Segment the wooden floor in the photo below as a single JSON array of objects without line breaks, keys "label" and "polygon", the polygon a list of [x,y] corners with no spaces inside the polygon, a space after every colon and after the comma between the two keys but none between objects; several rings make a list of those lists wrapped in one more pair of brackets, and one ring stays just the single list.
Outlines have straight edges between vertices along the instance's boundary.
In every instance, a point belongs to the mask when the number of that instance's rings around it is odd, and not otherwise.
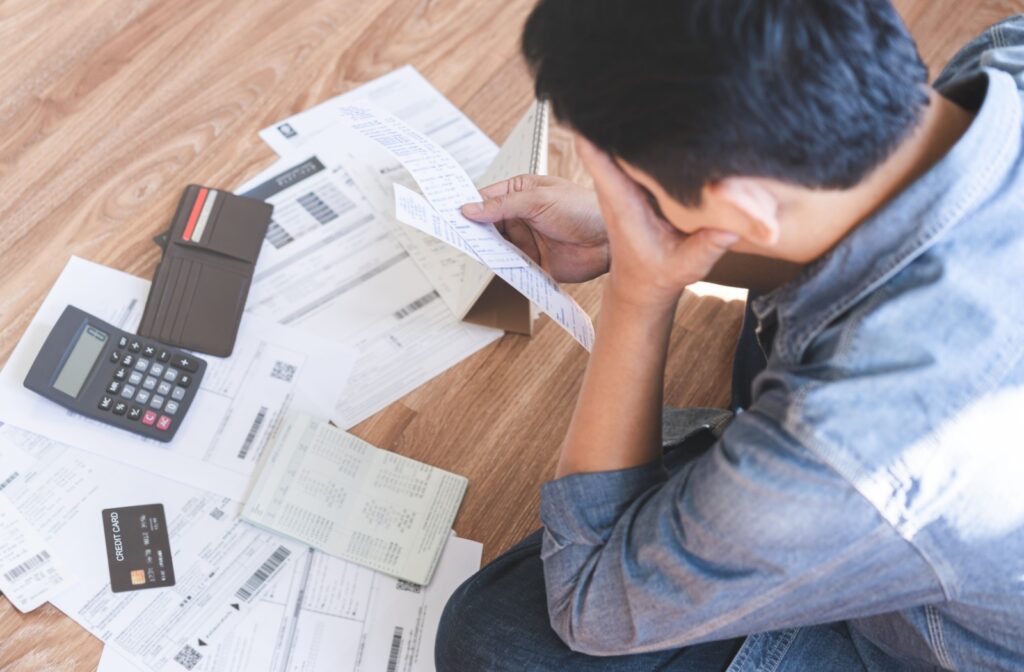
[{"label": "wooden floor", "polygon": [[[502,141],[531,99],[531,84],[517,54],[519,32],[533,0],[188,0],[0,0],[0,303],[0,363],[5,360],[71,254],[150,278],[159,257],[150,237],[166,227],[182,186],[192,181],[232,188],[268,164],[273,157],[255,133],[267,124],[410,62],[497,141]],[[355,432],[376,444],[469,476],[470,490],[456,525],[458,534],[483,542],[488,560],[538,526],[538,486],[550,476],[585,363],[584,353],[557,327],[546,321],[533,338],[507,337],[358,426]],[[682,301],[670,357],[667,399],[673,405],[723,405],[728,397],[729,356],[742,316],[742,295],[703,286]],[[49,605],[24,616],[0,599],[0,670],[93,670],[102,645]],[[934,73],[965,41],[998,18],[1024,10],[1024,0],[896,0]],[[565,130],[553,131],[551,173],[584,180]],[[574,288],[574,294],[593,315],[598,311],[601,285],[597,282]]]}]

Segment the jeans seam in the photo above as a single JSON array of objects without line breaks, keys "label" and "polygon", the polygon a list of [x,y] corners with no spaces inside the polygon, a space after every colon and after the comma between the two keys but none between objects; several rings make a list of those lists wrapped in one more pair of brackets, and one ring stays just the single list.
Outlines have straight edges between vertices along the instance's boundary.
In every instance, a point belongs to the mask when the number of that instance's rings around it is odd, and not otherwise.
[{"label": "jeans seam", "polygon": [[752,672],[775,672],[783,661],[785,656],[799,632],[800,628],[792,628],[787,630],[768,633],[763,633],[749,636],[730,666],[727,672],[743,672],[752,655],[751,650],[756,642],[765,638],[770,638],[769,647],[762,660]]},{"label": "jeans seam", "polygon": [[928,605],[924,608],[931,643],[939,663],[945,668],[951,670],[956,669],[950,658],[944,639],[940,616],[934,606]]}]

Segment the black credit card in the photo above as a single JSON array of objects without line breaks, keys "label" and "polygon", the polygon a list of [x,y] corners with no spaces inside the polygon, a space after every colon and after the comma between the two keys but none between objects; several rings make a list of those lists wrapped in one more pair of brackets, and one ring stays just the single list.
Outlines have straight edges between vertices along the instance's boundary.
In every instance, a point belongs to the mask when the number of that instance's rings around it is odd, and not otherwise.
[{"label": "black credit card", "polygon": [[152,504],[102,510],[102,515],[112,592],[121,592],[171,586],[175,585],[175,580],[165,514],[162,504]]}]

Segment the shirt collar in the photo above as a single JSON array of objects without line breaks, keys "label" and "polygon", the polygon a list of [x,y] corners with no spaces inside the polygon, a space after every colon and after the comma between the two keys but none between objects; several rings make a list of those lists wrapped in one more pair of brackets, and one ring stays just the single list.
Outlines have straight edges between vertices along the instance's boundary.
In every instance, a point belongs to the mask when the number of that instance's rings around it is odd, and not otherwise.
[{"label": "shirt collar", "polygon": [[829,323],[904,268],[925,251],[998,187],[999,177],[1009,170],[1020,152],[1022,116],[1020,96],[1014,79],[1005,72],[986,69],[978,74],[988,78],[987,92],[973,122],[949,152],[920,178],[851,231],[830,251],[810,264],[793,280],[768,294],[753,300],[753,311],[762,321],[775,312],[778,328],[771,350],[785,361],[797,361],[807,347]]}]

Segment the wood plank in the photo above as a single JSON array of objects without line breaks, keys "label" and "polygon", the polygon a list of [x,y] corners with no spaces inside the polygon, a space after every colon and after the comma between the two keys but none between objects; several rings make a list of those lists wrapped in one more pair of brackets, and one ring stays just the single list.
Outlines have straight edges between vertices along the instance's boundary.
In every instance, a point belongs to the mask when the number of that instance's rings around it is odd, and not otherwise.
[{"label": "wood plank", "polygon": [[[413,0],[251,0],[189,1],[151,0],[8,0],[0,4],[0,119],[6,131],[0,139],[0,223],[0,360],[4,362],[71,253],[148,278],[160,256],[149,238],[166,226],[184,184],[195,181],[231,186],[256,173],[274,157],[255,134],[259,127],[411,62],[497,141],[506,137],[531,97],[531,83],[518,54],[519,31],[533,1]],[[488,560],[538,526],[538,486],[550,476],[586,362],[584,354],[556,327],[545,320],[532,339],[509,335],[356,427],[356,433],[377,444],[467,475],[472,483],[456,526],[458,534],[484,542]],[[728,399],[729,357],[742,315],[742,297],[699,286],[681,302],[669,360],[666,400],[674,405],[724,405]],[[102,644],[50,606],[24,616],[0,599],[0,670],[95,670]],[[897,0],[896,5],[905,16],[933,73],[970,37],[999,18],[1024,9],[1024,0]],[[587,182],[564,127],[552,130],[552,173]],[[600,309],[601,280],[572,288],[572,292],[593,315]]]}]

